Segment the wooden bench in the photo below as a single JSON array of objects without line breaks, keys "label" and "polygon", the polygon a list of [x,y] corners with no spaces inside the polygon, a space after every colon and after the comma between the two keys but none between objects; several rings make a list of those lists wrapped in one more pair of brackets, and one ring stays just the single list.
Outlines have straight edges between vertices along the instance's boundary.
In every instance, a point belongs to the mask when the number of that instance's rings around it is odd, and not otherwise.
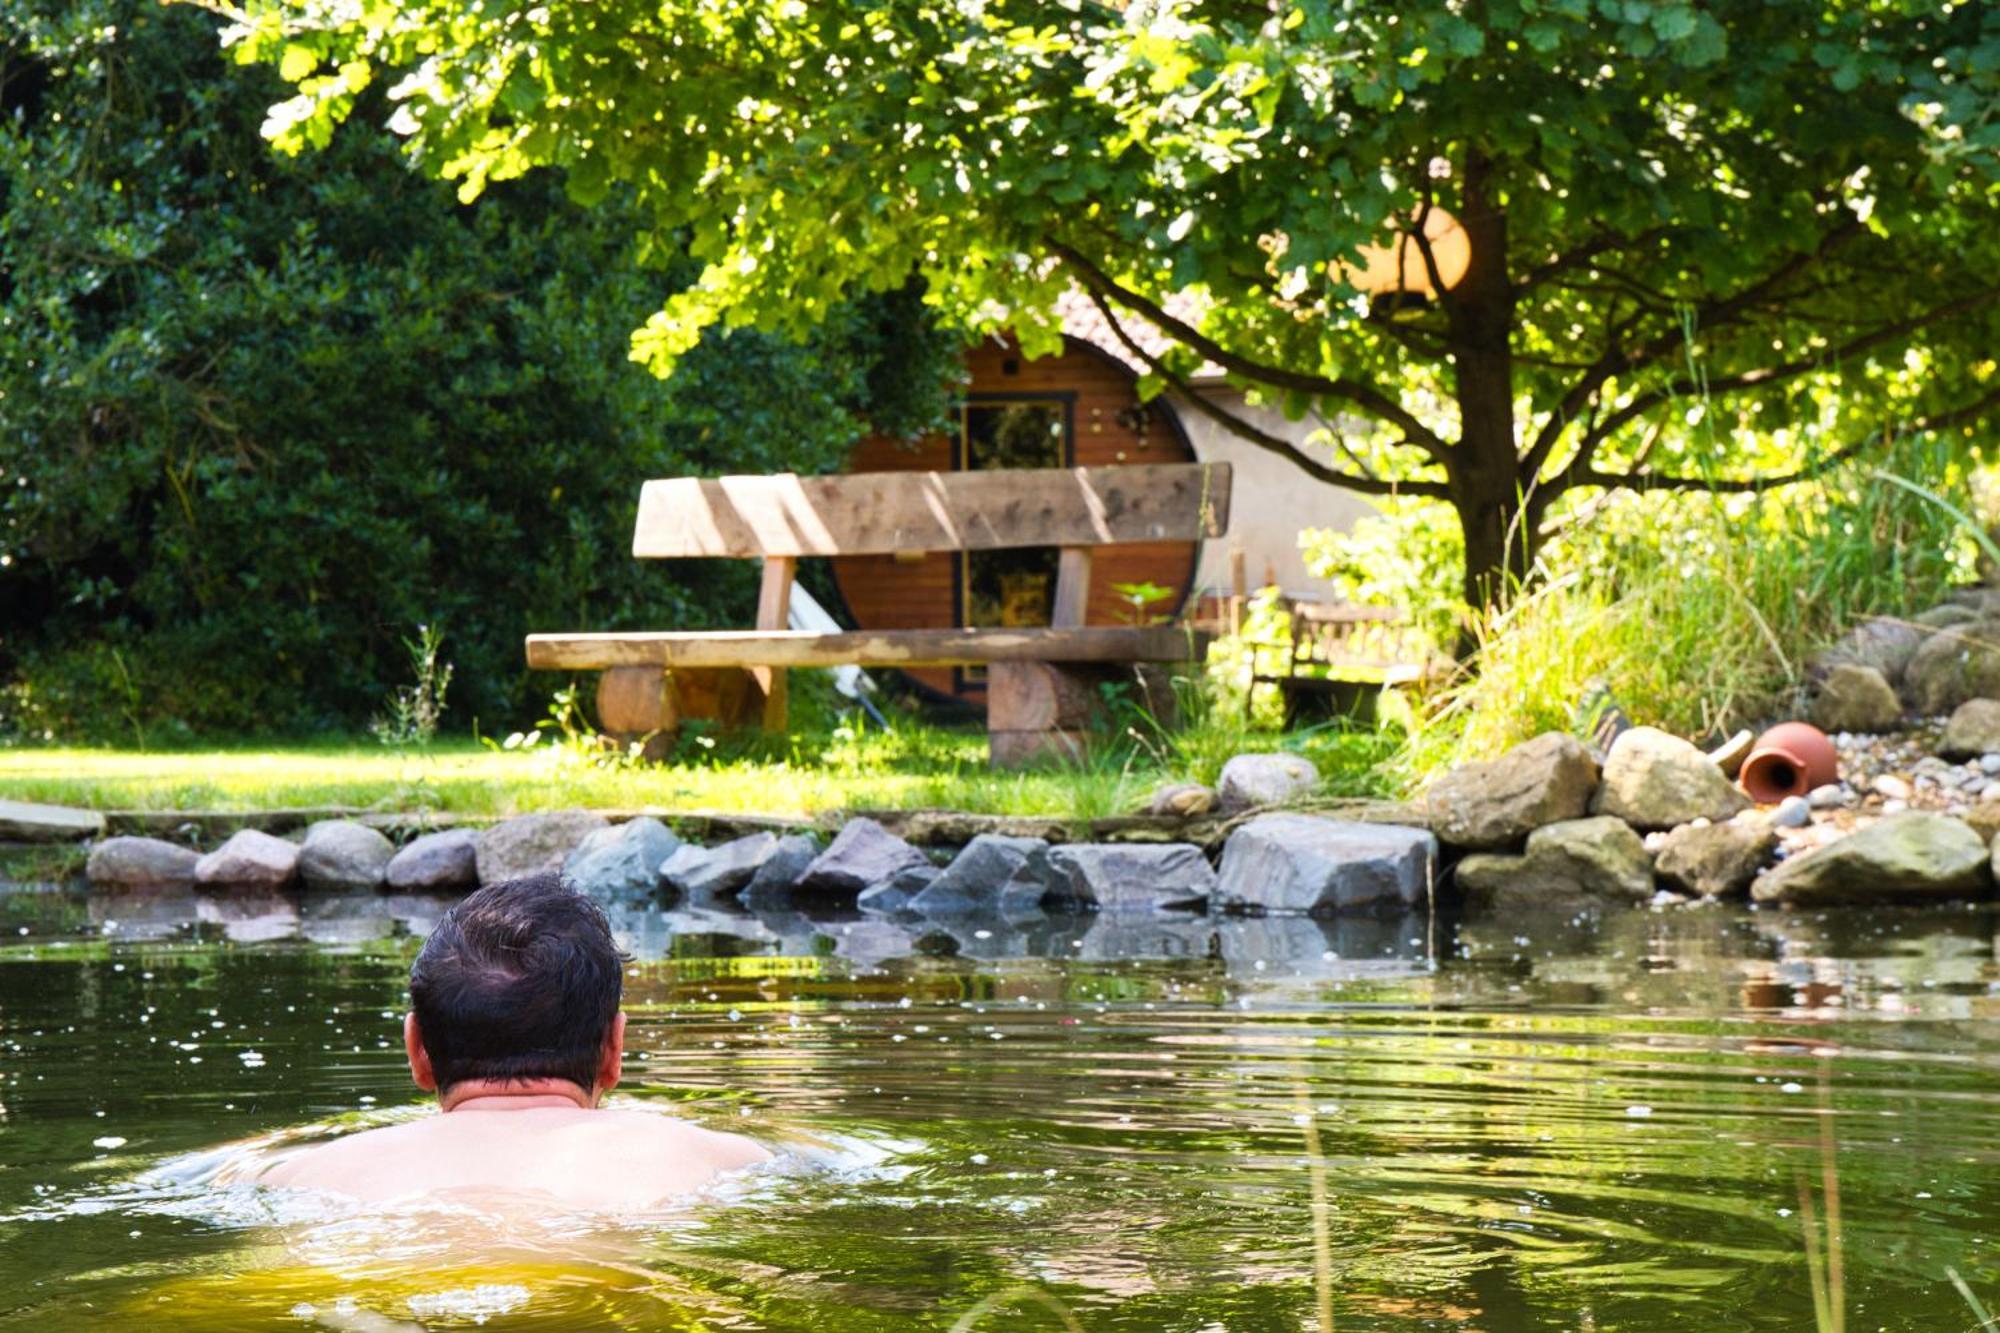
[{"label": "wooden bench", "polygon": [[[1140,664],[1199,662],[1207,637],[1183,627],[1085,625],[1093,548],[1126,543],[1201,540],[1227,531],[1231,471],[1225,463],[1062,469],[878,473],[812,477],[782,475],[648,481],[642,489],[633,547],[636,558],[762,558],[764,565],[755,628],[747,631],[538,634],[527,637],[527,664],[538,670],[602,670],[598,691],[600,722],[623,737],[667,732],[694,716],[782,731],[786,724],[786,669],[851,664],[865,667],[988,666],[988,732],[995,766],[1013,766],[1050,753],[1076,753],[1083,744],[1099,681]],[[1051,625],[1045,627],[908,629],[818,633],[785,628],[798,558],[986,550],[1054,546],[1059,552]]]}]

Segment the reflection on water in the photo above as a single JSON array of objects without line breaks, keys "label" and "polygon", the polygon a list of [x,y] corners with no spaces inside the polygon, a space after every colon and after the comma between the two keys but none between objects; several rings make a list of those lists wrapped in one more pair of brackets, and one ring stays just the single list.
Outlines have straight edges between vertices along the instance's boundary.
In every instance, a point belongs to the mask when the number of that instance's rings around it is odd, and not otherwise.
[{"label": "reflection on water", "polygon": [[405,1080],[396,1030],[409,956],[447,901],[372,894],[309,899],[21,893],[0,902],[0,1319],[57,1328],[88,1325],[382,1329],[537,1326],[861,1328],[1316,1328],[1316,1280],[1327,1281],[1339,1329],[1796,1329],[1814,1326],[1800,1209],[1837,1199],[1847,1327],[1958,1330],[1976,1322],[1945,1273],[2000,1305],[2000,969],[1991,909],[1802,916],[1705,907],[1594,917],[1305,921],[1192,917],[904,920],[799,910],[749,914],[726,903],[613,909],[631,964],[628,1099],[780,1144],[785,1164],[653,1218],[507,1217],[450,1203],[364,1211],[239,1183],[260,1152],[424,1110]]}]

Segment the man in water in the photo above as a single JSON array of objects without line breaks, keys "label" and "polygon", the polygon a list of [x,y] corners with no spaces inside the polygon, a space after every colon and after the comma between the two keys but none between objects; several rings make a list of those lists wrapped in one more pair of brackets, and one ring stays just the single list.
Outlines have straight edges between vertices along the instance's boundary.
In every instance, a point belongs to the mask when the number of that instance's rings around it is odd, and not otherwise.
[{"label": "man in water", "polygon": [[264,1184],[330,1191],[372,1202],[435,1194],[530,1194],[574,1209],[639,1209],[699,1188],[723,1174],[771,1156],[754,1142],[645,1111],[600,1109],[599,1100],[620,1081],[626,1016],[620,1009],[622,961],[603,911],[552,874],[483,887],[445,913],[412,967],[403,1039],[416,1086],[438,1094],[441,1115],[364,1132],[309,1149],[263,1173]]}]

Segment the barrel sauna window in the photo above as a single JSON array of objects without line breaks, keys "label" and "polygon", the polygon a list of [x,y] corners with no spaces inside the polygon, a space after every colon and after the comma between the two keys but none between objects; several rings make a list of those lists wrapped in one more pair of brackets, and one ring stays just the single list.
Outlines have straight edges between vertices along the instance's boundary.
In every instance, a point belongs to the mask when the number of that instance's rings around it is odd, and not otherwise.
[{"label": "barrel sauna window", "polygon": [[[873,435],[858,444],[847,469],[852,472],[1111,466],[1126,463],[1184,463],[1196,457],[1169,403],[1140,404],[1135,371],[1081,340],[1068,340],[1063,354],[1028,360],[1010,339],[986,339],[967,353],[965,396],[939,432],[912,440]],[[847,621],[857,628],[890,630],[1048,623],[1059,554],[1053,550],[985,552],[915,551],[833,558],[832,573]],[[1193,542],[1157,542],[1100,548],[1093,556],[1086,625],[1128,624],[1130,610],[1116,589],[1120,583],[1152,582],[1173,591],[1154,611],[1173,615],[1192,586],[1198,550]],[[940,666],[911,668],[903,674],[929,697],[984,707],[985,672]]]},{"label": "barrel sauna window", "polygon": [[[1061,468],[1070,457],[1068,403],[1054,400],[967,401],[961,408],[959,467],[964,470]],[[962,555],[960,581],[964,624],[976,627],[1046,626],[1051,623],[1058,553],[1052,546],[974,551]],[[983,668],[966,668],[968,680],[983,678]]]}]

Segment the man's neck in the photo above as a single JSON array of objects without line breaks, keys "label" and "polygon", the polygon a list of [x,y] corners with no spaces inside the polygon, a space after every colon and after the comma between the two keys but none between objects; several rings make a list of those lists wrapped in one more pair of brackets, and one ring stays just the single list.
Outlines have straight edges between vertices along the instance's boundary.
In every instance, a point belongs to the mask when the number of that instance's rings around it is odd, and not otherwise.
[{"label": "man's neck", "polygon": [[440,1110],[445,1113],[460,1111],[508,1111],[538,1109],[595,1109],[596,1097],[568,1080],[550,1079],[525,1081],[469,1080],[453,1085],[440,1096]]}]

